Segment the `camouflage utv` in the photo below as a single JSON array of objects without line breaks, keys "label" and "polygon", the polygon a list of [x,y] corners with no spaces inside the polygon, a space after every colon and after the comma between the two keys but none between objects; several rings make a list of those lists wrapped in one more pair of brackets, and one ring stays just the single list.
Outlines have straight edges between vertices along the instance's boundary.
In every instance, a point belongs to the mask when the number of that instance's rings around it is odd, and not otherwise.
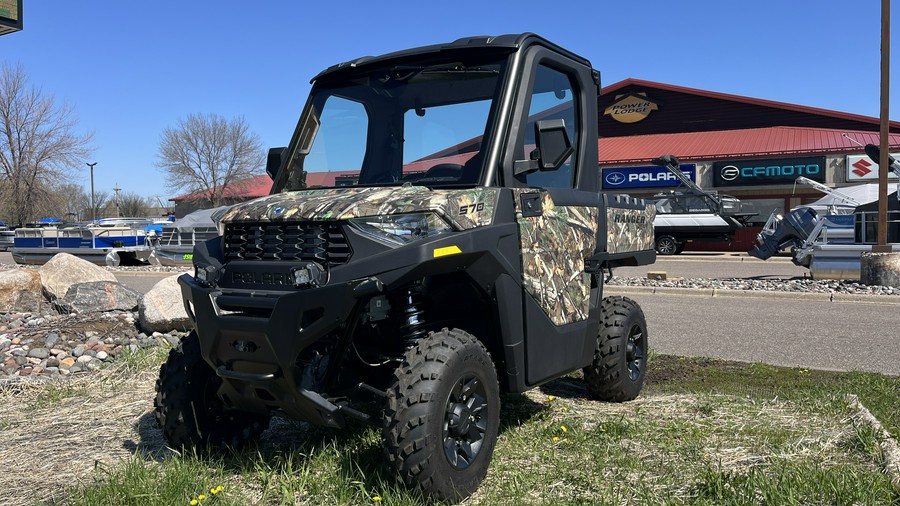
[{"label": "camouflage utv", "polygon": [[[471,38],[343,63],[318,74],[289,147],[270,150],[267,170],[274,180],[272,195],[232,207],[220,221],[221,237],[198,245],[193,253],[194,274],[178,278],[194,329],[162,366],[157,386],[156,418],[172,446],[237,447],[258,437],[274,414],[338,429],[355,419],[381,426],[387,459],[399,479],[434,499],[457,500],[471,494],[485,477],[498,434],[501,392],[521,392],[582,368],[589,393],[604,401],[627,401],[639,395],[645,372],[648,338],[644,316],[636,303],[624,297],[602,298],[604,270],[654,262],[653,208],[636,199],[599,193],[597,146],[597,97],[600,77],[588,61],[533,34]],[[358,170],[359,178],[349,186],[314,189],[305,188],[306,172]]]}]

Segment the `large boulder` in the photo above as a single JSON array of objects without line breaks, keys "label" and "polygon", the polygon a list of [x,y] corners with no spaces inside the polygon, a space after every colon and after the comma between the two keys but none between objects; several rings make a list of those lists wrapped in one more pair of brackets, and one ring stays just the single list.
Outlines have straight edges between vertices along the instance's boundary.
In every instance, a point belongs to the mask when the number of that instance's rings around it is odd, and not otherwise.
[{"label": "large boulder", "polygon": [[187,331],[192,329],[192,324],[185,310],[180,287],[177,282],[177,278],[182,274],[175,274],[160,281],[149,291],[144,295],[139,306],[139,325],[145,333],[156,332],[167,333],[173,330]]},{"label": "large boulder", "polygon": [[39,269],[44,291],[50,300],[65,297],[70,287],[75,284],[82,283],[106,281],[113,282],[117,281],[113,274],[105,269],[68,253],[58,253]]},{"label": "large boulder", "polygon": [[0,270],[0,313],[13,312],[39,312],[43,299],[40,273],[32,269],[11,269],[7,270]]},{"label": "large boulder", "polygon": [[64,297],[57,299],[54,303],[57,307],[68,313],[83,313],[102,312],[118,310],[129,311],[138,307],[141,297],[140,293],[118,282],[102,281],[78,283],[71,286]]}]

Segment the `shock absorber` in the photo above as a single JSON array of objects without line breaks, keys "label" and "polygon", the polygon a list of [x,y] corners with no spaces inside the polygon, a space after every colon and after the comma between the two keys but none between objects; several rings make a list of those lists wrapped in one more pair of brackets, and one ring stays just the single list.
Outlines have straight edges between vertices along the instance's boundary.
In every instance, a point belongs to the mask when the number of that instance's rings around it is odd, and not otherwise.
[{"label": "shock absorber", "polygon": [[398,308],[399,326],[399,333],[405,343],[410,343],[426,335],[425,324],[422,288],[420,283],[414,283],[403,290],[394,307]]}]

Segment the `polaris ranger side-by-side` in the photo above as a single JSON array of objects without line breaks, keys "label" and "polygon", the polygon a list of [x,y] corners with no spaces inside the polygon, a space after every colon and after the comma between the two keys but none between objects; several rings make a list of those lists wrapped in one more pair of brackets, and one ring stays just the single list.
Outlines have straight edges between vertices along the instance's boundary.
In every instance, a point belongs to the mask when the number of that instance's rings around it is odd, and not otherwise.
[{"label": "polaris ranger side-by-side", "polygon": [[[485,477],[498,434],[501,392],[521,392],[581,368],[591,396],[621,402],[639,395],[646,368],[648,337],[644,315],[634,301],[621,297],[601,297],[605,270],[654,262],[653,207],[624,195],[600,195],[597,144],[597,98],[600,77],[589,61],[532,34],[471,38],[342,63],[319,73],[288,148],[270,150],[268,169],[274,180],[271,195],[232,207],[221,219],[222,236],[198,245],[193,252],[194,274],[178,278],[194,328],[161,367],[155,404],[157,420],[171,445],[235,447],[260,435],[274,414],[341,428],[352,418],[381,425],[387,460],[399,478],[432,498],[456,500],[471,494]],[[360,169],[359,182],[347,187],[304,189],[306,171]]]}]

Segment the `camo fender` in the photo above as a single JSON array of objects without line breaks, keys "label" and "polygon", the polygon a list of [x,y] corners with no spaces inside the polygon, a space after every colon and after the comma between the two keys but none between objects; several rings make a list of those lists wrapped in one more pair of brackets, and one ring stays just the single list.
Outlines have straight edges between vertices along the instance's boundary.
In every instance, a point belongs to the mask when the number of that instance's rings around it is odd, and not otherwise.
[{"label": "camo fender", "polygon": [[492,224],[500,189],[494,188],[483,188],[452,190],[434,190],[420,186],[400,187],[389,187],[339,188],[304,190],[274,194],[234,206],[225,213],[222,219],[225,223],[236,222],[280,221],[330,221],[372,216],[399,214],[426,211],[432,211],[444,218],[458,230],[464,230]]},{"label": "camo fender", "polygon": [[654,249],[655,245],[654,228],[653,224],[656,212],[655,207],[641,205],[639,209],[629,209],[610,206],[607,209],[607,251],[612,254]]},{"label": "camo fender", "polygon": [[[556,326],[588,319],[590,299],[590,274],[584,273],[584,259],[594,254],[596,246],[596,236],[598,225],[599,209],[595,207],[571,206],[555,206],[549,194],[545,191],[519,189],[515,191],[516,217],[518,223],[523,274],[523,285],[527,293],[535,299],[543,311]],[[525,193],[540,193],[543,213],[539,216],[523,217],[520,196]]]}]

